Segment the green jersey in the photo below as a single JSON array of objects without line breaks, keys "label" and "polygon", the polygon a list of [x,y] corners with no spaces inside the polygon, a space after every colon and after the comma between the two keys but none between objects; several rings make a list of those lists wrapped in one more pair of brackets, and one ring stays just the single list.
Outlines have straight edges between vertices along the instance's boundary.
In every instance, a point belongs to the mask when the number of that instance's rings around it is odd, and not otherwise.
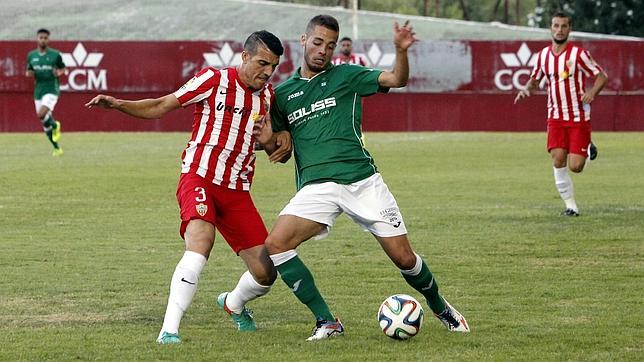
[{"label": "green jersey", "polygon": [[331,65],[310,79],[300,77],[300,68],[287,80],[275,88],[275,101],[271,108],[271,116],[274,131],[288,130],[292,134],[296,172],[296,183],[298,190],[308,184],[331,182],[342,184],[350,184],[366,178],[376,173],[377,169],[373,160],[362,143],[361,122],[362,111],[361,97],[372,95],[381,89],[377,81],[381,71],[349,64]]},{"label": "green jersey", "polygon": [[65,66],[60,53],[55,49],[47,48],[43,54],[37,49],[30,52],[27,57],[27,70],[33,71],[35,80],[34,95],[34,99],[40,99],[46,94],[53,94],[58,96],[60,92],[58,78],[54,72],[54,69],[63,69]]}]

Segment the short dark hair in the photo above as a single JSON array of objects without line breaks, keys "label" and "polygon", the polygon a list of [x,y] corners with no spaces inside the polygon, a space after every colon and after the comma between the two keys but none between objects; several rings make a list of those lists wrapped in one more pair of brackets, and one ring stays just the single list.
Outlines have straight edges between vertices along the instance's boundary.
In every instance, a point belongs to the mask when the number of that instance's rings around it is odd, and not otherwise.
[{"label": "short dark hair", "polygon": [[339,25],[337,20],[333,17],[329,15],[317,15],[310,20],[308,24],[306,29],[306,33],[310,33],[316,26],[322,26],[339,33]]},{"label": "short dark hair", "polygon": [[244,50],[253,55],[257,53],[257,49],[258,45],[263,45],[276,55],[281,56],[284,51],[283,47],[279,38],[278,38],[273,34],[265,30],[257,31],[249,35],[244,44]]},{"label": "short dark hair", "polygon": [[569,25],[572,25],[573,22],[571,16],[565,12],[561,10],[557,10],[552,16],[552,18],[557,18],[555,17],[562,18],[567,18],[568,20]]},{"label": "short dark hair", "polygon": [[41,28],[37,30],[36,34],[44,33],[48,35],[50,35],[50,31],[44,28]]},{"label": "short dark hair", "polygon": [[340,42],[347,41],[352,42],[352,39],[350,37],[346,37],[346,36],[342,38],[341,37]]}]

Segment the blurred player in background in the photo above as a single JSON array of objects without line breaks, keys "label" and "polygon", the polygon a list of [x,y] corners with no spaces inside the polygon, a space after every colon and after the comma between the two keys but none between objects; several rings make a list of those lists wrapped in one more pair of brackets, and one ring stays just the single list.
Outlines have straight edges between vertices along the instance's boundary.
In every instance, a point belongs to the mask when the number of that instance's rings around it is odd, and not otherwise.
[{"label": "blurred player in background", "polygon": [[[515,103],[531,94],[538,86],[541,80],[545,78],[548,86],[547,148],[553,160],[554,176],[556,187],[565,204],[565,210],[560,214],[566,216],[579,216],[579,210],[574,197],[572,180],[568,172],[568,167],[572,172],[579,173],[583,171],[587,159],[594,160],[597,156],[597,149],[591,141],[590,104],[600,92],[607,82],[607,75],[586,50],[570,43],[568,38],[572,28],[572,18],[564,12],[558,12],[553,15],[551,23],[552,44],[539,52],[537,60],[526,88],[518,93],[515,99]],[[586,77],[595,77],[592,88],[587,92],[585,85]]]},{"label": "blurred player in background", "polygon": [[352,39],[348,37],[343,37],[339,43],[339,54],[332,58],[332,62],[334,65],[345,64],[343,63],[352,64],[366,66],[366,62],[362,56],[354,54],[352,54]]},{"label": "blurred player in background", "polygon": [[[213,248],[216,227],[234,251],[242,258],[248,269],[241,277],[235,289],[229,293],[222,293],[217,300],[218,305],[230,315],[240,331],[255,331],[256,324],[249,310],[245,307],[246,303],[267,293],[276,278],[276,272],[264,246],[267,230],[252,200],[249,192],[253,178],[255,158],[254,149],[255,137],[253,131],[256,121],[262,120],[273,101],[273,87],[267,83],[277,66],[283,50],[280,40],[268,31],[259,31],[250,35],[245,42],[241,66],[219,70],[212,68],[203,69],[177,91],[161,98],[130,101],[117,99],[104,95],[97,96],[85,105],[113,108],[130,115],[142,118],[159,118],[171,110],[195,104],[196,108],[191,138],[182,156],[181,174],[176,193],[181,215],[180,235],[185,241],[186,249],[172,276],[167,308],[162,328],[157,339],[158,344],[180,343],[179,326],[182,316],[191,303],[196,290],[199,277]],[[275,139],[270,130],[267,136],[265,131],[262,139],[271,140],[271,145],[283,145],[287,148],[282,154],[290,152],[290,134],[282,132],[283,139]],[[268,153],[276,149],[266,146]]]},{"label": "blurred player in background", "polygon": [[[407,22],[402,27],[395,23],[394,36],[396,59],[393,71],[383,71],[345,64],[335,66],[330,63],[338,39],[339,27],[337,20],[329,15],[318,15],[311,19],[301,39],[304,55],[301,67],[286,81],[276,88],[276,98],[270,113],[274,132],[288,130],[291,134],[294,146],[298,192],[281,212],[266,242],[266,247],[282,279],[301,302],[307,305],[317,321],[309,342],[343,334],[343,325],[333,314],[316,286],[312,275],[295,250],[300,244],[311,238],[322,238],[327,235],[336,218],[343,212],[364,229],[370,231],[388,256],[399,269],[407,283],[426,297],[431,309],[450,331],[469,332],[469,328],[463,316],[445,301],[438,291],[438,285],[428,267],[410,245],[405,224],[396,202],[360,139],[361,111],[361,97],[405,86],[409,77],[408,48],[417,40]],[[361,294],[359,281],[347,280],[353,284],[357,294]],[[282,151],[278,150],[270,156],[274,160],[280,159]]]},{"label": "blurred player in background", "polygon": [[43,129],[54,148],[53,152],[53,156],[62,156],[63,150],[58,143],[61,137],[61,123],[53,118],[53,112],[58,100],[60,94],[59,77],[65,73],[65,65],[59,51],[48,47],[50,32],[45,28],[37,30],[37,42],[38,48],[28,53],[27,58],[27,65],[26,76],[35,78],[34,99],[37,116],[42,124]]}]

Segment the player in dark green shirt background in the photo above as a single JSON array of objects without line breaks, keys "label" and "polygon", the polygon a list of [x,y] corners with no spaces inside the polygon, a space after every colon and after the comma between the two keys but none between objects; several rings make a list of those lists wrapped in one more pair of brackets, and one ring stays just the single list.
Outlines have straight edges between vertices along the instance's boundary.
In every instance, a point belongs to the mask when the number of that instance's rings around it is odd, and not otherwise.
[{"label": "player in dark green shirt background", "polygon": [[[281,213],[266,241],[266,247],[282,279],[302,303],[306,304],[316,319],[316,326],[308,340],[313,341],[344,334],[344,326],[332,313],[316,286],[311,273],[298,256],[295,248],[312,237],[321,238],[327,235],[337,216],[344,212],[356,223],[375,237],[385,252],[398,268],[409,285],[425,296],[432,311],[450,331],[469,332],[469,327],[464,317],[439,294],[437,284],[425,261],[411,248],[404,221],[395,199],[380,175],[371,156],[361,141],[361,97],[405,86],[409,77],[408,49],[416,40],[409,23],[394,26],[394,43],[396,50],[396,61],[392,71],[383,71],[347,64],[335,66],[330,63],[339,36],[339,26],[336,19],[327,15],[319,15],[311,19],[301,39],[304,55],[301,67],[290,78],[275,89],[275,101],[270,109],[271,121],[265,121],[264,129],[271,123],[273,132],[290,132],[292,137],[298,191]],[[282,150],[270,145],[266,147],[272,162],[284,158]],[[262,129],[258,134],[271,135]],[[355,287],[358,294],[360,285],[356,283]]]},{"label": "player in dark green shirt background", "polygon": [[56,50],[48,47],[48,44],[50,32],[46,29],[39,29],[37,32],[37,40],[38,48],[27,54],[27,67],[26,76],[35,78],[34,94],[34,99],[37,115],[43,126],[43,130],[54,147],[53,156],[61,156],[64,152],[58,143],[61,136],[61,123],[53,118],[53,111],[58,99],[60,92],[59,77],[65,73],[65,66],[60,53]]}]

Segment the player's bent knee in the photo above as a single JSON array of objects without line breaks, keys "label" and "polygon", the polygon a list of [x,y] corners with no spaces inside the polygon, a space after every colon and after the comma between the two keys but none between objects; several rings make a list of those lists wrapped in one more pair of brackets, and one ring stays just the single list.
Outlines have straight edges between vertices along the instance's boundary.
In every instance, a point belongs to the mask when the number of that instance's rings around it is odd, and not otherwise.
[{"label": "player's bent knee", "polygon": [[272,285],[275,281],[277,277],[277,272],[272,263],[270,268],[263,268],[259,270],[254,271],[253,275],[257,283],[262,284],[260,285],[268,286]]},{"label": "player's bent knee", "polygon": [[570,171],[574,173],[579,173],[583,171],[584,167],[584,165],[582,164],[578,165],[571,165],[570,167]]},{"label": "player's bent knee", "polygon": [[413,269],[416,264],[416,255],[413,253],[405,253],[405,254],[398,256],[397,256],[395,260],[393,260],[397,267],[402,270],[408,270]]},{"label": "player's bent knee", "polygon": [[267,251],[269,255],[271,255],[286,251],[285,249],[284,251],[282,246],[273,236],[269,235],[266,240],[265,242],[265,246]]},{"label": "player's bent knee", "polygon": [[214,244],[214,226],[211,224],[202,220],[191,220],[188,225],[184,234],[186,245],[186,250],[193,251],[208,257]]}]

